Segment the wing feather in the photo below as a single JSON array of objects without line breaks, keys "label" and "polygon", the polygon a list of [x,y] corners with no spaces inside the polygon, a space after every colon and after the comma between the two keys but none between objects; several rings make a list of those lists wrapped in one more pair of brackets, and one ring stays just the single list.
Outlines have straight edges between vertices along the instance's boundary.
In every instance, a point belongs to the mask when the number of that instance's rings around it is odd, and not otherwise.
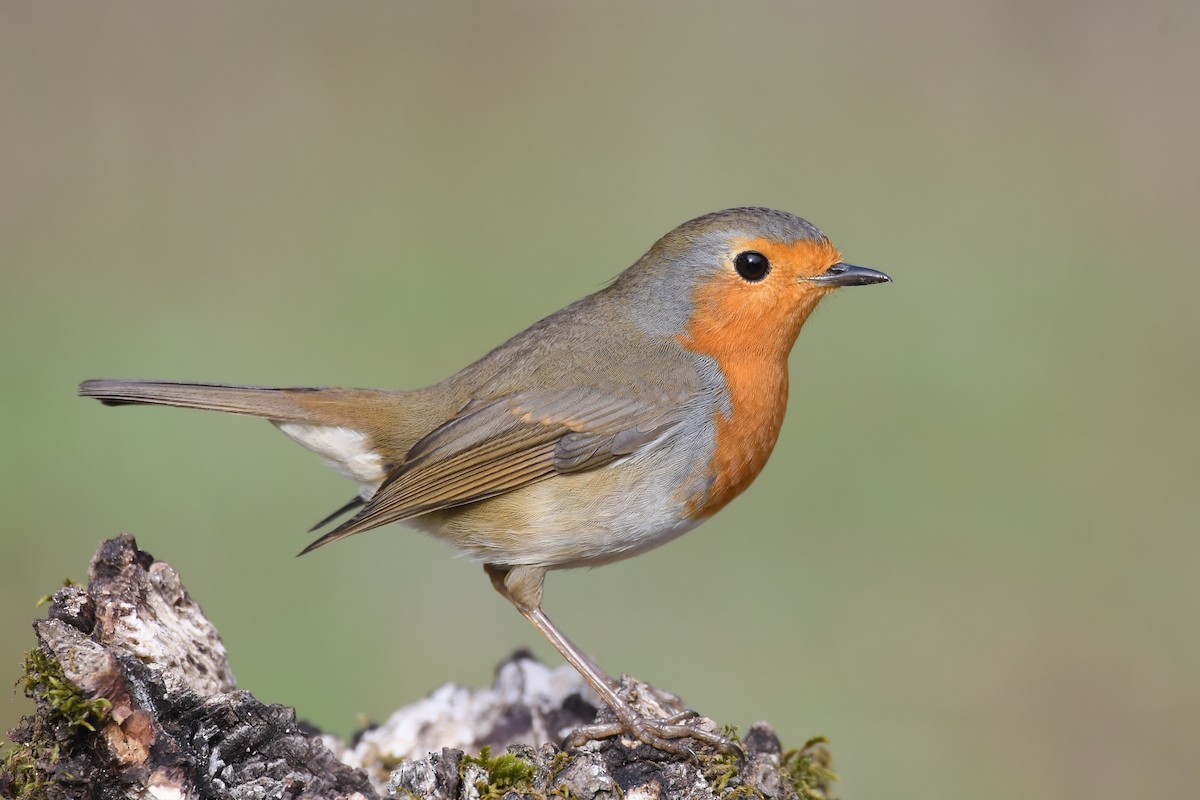
[{"label": "wing feather", "polygon": [[630,454],[668,432],[681,420],[681,406],[675,398],[639,398],[578,387],[560,392],[526,393],[484,403],[470,401],[458,415],[419,440],[358,514],[311,544],[304,552],[381,525],[488,499],[557,475],[595,469]]}]

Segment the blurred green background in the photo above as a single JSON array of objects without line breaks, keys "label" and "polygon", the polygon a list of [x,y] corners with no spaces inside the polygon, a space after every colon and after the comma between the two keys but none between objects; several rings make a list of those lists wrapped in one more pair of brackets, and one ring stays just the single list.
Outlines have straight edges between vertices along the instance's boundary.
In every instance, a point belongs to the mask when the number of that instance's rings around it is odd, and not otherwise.
[{"label": "blurred green background", "polygon": [[[631,562],[550,576],[546,608],[603,666],[661,684],[723,723],[771,719],[788,743],[831,736],[845,797],[1181,797],[1195,793],[1200,703],[1198,260],[1193,249],[1200,201],[1200,6],[1194,3],[913,2],[907,3],[243,3],[71,5],[4,2],[0,41],[0,227],[4,529],[0,581],[0,675],[16,680],[37,598],[85,570],[97,542],[124,530],[175,568],[222,632],[240,685],[342,735],[448,681],[488,685],[494,664],[519,645],[558,658],[492,589],[479,568],[419,534],[394,527],[295,560],[307,527],[352,495],[352,486],[261,421],[165,409],[106,409],[73,396],[84,377],[138,377],[274,384],[412,387],[435,382],[552,310],[601,286],[675,224],[713,209],[750,203],[782,207],[814,220],[852,261],[889,271],[895,284],[840,293],[815,315],[794,351],[792,408],[771,464],[746,495],[697,532]],[[27,705],[4,698],[0,722],[7,729]]]}]

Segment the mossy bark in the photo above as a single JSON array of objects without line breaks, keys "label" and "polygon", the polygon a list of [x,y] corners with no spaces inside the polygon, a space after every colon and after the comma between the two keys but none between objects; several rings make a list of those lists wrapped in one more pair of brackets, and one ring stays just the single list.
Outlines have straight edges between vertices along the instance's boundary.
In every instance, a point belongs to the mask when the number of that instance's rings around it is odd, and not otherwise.
[{"label": "mossy bark", "polygon": [[[0,796],[18,798],[367,798],[390,796],[475,800],[560,797],[567,798],[825,798],[830,777],[827,751],[817,742],[786,754],[766,724],[753,725],[741,742],[746,758],[698,751],[694,759],[674,757],[623,737],[594,741],[566,752],[559,746],[577,726],[611,718],[568,666],[553,671],[520,652],[498,667],[496,687],[473,690],[448,685],[357,737],[353,749],[299,721],[291,707],[264,704],[236,687],[220,638],[170,566],[139,550],[130,535],[103,542],[91,564],[88,587],[66,586],[52,597],[48,618],[34,621],[39,646],[25,660],[25,692],[35,701],[36,711],[8,734],[14,743],[0,768]],[[682,707],[674,696],[626,678],[622,690],[632,703],[641,699],[657,707]],[[700,718],[692,723],[715,729],[713,721]]]}]

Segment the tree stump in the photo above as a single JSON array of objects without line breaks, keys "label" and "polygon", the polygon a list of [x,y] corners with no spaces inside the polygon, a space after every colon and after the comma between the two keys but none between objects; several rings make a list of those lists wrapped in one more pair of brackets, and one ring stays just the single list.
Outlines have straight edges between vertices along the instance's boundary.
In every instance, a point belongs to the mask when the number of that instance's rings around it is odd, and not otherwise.
[{"label": "tree stump", "polygon": [[[66,586],[52,596],[48,617],[33,622],[39,645],[26,656],[24,685],[37,710],[8,733],[14,744],[0,769],[0,796],[7,798],[235,798],[239,800],[403,797],[474,800],[562,797],[574,799],[827,798],[830,758],[819,740],[785,753],[767,723],[755,723],[740,740],[745,756],[698,751],[694,759],[675,757],[620,736],[565,750],[560,746],[576,727],[613,718],[569,665],[551,669],[520,651],[498,666],[494,687],[474,690],[450,684],[355,736],[352,747],[296,719],[294,708],[265,704],[236,687],[219,634],[185,590],[175,569],[140,550],[130,535],[102,542],[89,568],[89,587]],[[677,697],[625,677],[621,692],[645,713],[664,716],[685,708]],[[717,724],[702,717],[693,723],[718,732]]]}]

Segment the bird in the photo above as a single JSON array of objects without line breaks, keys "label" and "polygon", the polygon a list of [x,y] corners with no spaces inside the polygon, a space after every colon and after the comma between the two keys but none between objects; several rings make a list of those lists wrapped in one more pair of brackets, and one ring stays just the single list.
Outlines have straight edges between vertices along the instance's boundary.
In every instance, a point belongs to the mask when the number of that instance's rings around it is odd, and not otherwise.
[{"label": "bird", "polygon": [[543,581],[548,570],[601,565],[646,552],[698,526],[743,492],[763,469],[780,435],[789,389],[788,356],[804,323],[822,299],[838,288],[889,282],[887,273],[847,263],[829,239],[808,221],[781,210],[747,206],[709,213],[673,228],[607,286],[553,313],[434,386],[404,391],[339,388],[288,388],[146,380],[87,380],[78,393],[108,405],[147,404],[202,409],[264,418],[360,487],[354,498],[311,530],[355,513],[308,545],[301,553],[397,521],[434,535],[481,563],[492,583],[580,674],[611,710],[615,720],[577,730],[574,742],[626,734],[663,752],[692,754],[687,740],[728,750],[730,740],[688,723],[688,713],[659,719],[642,713],[619,691],[620,686],[567,638],[542,610]]}]

